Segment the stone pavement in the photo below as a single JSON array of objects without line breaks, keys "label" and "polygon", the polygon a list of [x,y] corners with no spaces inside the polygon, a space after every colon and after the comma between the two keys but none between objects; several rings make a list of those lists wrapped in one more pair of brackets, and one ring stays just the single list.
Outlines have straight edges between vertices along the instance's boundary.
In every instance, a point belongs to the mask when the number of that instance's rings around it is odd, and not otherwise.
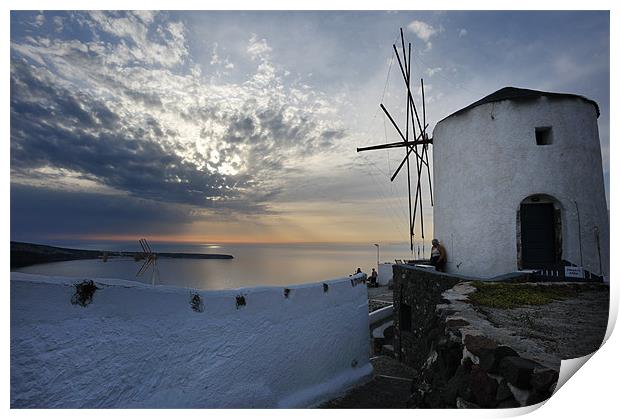
[{"label": "stone pavement", "polygon": [[361,386],[356,387],[339,397],[323,404],[319,408],[383,409],[400,408],[406,408],[408,400],[411,394],[411,383],[417,373],[412,368],[401,363],[392,358],[385,356],[379,356],[371,359],[374,369],[373,377],[371,381]]},{"label": "stone pavement", "polygon": [[368,288],[368,292],[369,300],[375,300],[384,302],[392,304],[393,300],[393,291],[386,286],[381,286],[377,288]]},{"label": "stone pavement", "polygon": [[377,288],[368,288],[369,312],[371,312],[392,304],[393,302],[393,291],[386,286],[382,286]]}]

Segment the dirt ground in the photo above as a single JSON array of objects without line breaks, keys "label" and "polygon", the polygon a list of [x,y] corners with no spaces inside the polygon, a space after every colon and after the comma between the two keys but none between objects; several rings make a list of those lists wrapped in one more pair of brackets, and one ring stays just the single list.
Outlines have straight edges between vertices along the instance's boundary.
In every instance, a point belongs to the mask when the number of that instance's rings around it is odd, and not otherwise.
[{"label": "dirt ground", "polygon": [[561,359],[569,359],[584,356],[598,349],[602,343],[607,326],[609,307],[609,287],[602,286],[578,293],[577,297],[552,302],[548,304],[536,306],[527,306],[509,309],[500,309],[484,307],[478,308],[488,319],[491,323],[513,332],[514,334],[535,342],[543,347],[548,354],[553,355]]}]

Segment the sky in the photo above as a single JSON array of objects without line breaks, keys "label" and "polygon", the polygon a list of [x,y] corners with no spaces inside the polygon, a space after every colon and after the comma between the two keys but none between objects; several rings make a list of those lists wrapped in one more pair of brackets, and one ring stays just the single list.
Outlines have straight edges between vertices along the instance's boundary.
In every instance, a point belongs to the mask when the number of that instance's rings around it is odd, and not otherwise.
[{"label": "sky", "polygon": [[[408,243],[407,179],[403,172],[391,183],[389,178],[404,156],[402,150],[357,153],[355,148],[399,140],[378,106],[383,102],[400,124],[403,120],[404,89],[392,48],[401,27],[413,47],[412,69],[416,99],[420,103],[418,80],[423,77],[429,130],[445,116],[505,86],[579,94],[596,101],[600,108],[599,128],[606,190],[609,203],[609,12],[417,12],[411,11],[339,12],[11,12],[11,156],[11,239],[44,243],[59,240],[133,240],[143,236],[155,241],[270,243],[305,242]],[[425,242],[432,238],[432,217],[427,184],[423,182]],[[416,227],[416,240],[421,243],[421,230]]]}]

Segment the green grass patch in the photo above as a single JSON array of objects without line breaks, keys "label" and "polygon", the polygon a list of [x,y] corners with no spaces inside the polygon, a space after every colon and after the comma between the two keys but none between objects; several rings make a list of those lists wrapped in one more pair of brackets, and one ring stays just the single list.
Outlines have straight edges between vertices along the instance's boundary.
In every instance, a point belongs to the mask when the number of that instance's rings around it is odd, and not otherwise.
[{"label": "green grass patch", "polygon": [[531,305],[542,305],[550,303],[557,300],[561,300],[576,297],[579,292],[594,289],[593,284],[576,284],[558,285],[503,283],[496,283],[479,281],[475,281],[471,284],[478,290],[468,296],[470,302],[477,305],[495,308],[507,309]]}]

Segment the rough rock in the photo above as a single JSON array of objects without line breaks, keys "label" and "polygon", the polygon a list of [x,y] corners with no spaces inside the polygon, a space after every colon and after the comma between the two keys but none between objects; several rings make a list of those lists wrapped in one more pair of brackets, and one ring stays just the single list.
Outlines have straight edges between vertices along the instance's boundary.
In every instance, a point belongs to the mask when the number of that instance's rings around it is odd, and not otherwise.
[{"label": "rough rock", "polygon": [[558,381],[559,375],[557,371],[551,369],[543,368],[538,368],[533,371],[530,381],[531,386],[534,390],[545,393],[550,392],[550,387]]},{"label": "rough rock", "polygon": [[423,406],[426,408],[436,409],[445,407],[445,404],[442,398],[441,392],[436,390],[431,390],[424,395]]},{"label": "rough rock", "polygon": [[446,328],[449,329],[458,329],[464,326],[468,326],[470,323],[463,319],[450,319],[446,321]]},{"label": "rough rock", "polygon": [[470,375],[471,371],[471,362],[467,362],[459,366],[453,376],[449,380],[445,386],[442,393],[442,398],[447,406],[455,406],[457,397],[468,399],[471,397],[471,384],[470,386],[471,379]]},{"label": "rough rock", "polygon": [[530,381],[533,373],[537,368],[542,368],[541,365],[534,361],[516,356],[507,356],[502,359],[499,365],[499,370],[502,376],[505,377],[508,382],[518,388],[523,389],[530,389],[531,387]]},{"label": "rough rock", "polygon": [[495,407],[496,403],[496,395],[498,387],[497,381],[489,376],[483,369],[476,365],[473,365],[471,372],[471,378],[470,382],[472,397],[473,399],[479,406],[489,408]]},{"label": "rough rock", "polygon": [[510,389],[507,384],[506,380],[502,378],[499,382],[498,384],[498,388],[496,394],[496,400],[497,402],[501,402],[510,399],[514,399],[513,395]]},{"label": "rough rock", "polygon": [[480,367],[486,371],[489,371],[493,366],[495,362],[495,351],[498,346],[496,342],[483,336],[466,335],[464,341],[465,346],[469,352],[478,357]]},{"label": "rough rock", "polygon": [[[418,269],[396,266],[394,270],[395,352],[402,355],[402,361],[418,370],[419,374],[411,384],[411,396],[408,402],[409,407],[444,408],[511,408],[538,403],[551,395],[558,376],[553,363],[537,348],[533,351],[520,335],[515,335],[498,324],[489,322],[484,311],[472,305],[466,297],[476,290],[467,282],[454,282],[463,279],[440,273],[423,271]],[[411,317],[410,321],[403,321],[406,329],[401,329],[401,320],[398,314],[402,306]]]},{"label": "rough rock", "polygon": [[464,399],[459,397],[456,401],[456,407],[460,409],[472,409],[479,408],[481,407],[472,402],[470,402]]},{"label": "rough rock", "polygon": [[490,370],[490,372],[498,372],[499,365],[502,359],[509,356],[518,357],[519,355],[515,350],[507,346],[499,346],[495,349],[494,356],[494,361],[493,365]]},{"label": "rough rock", "polygon": [[516,401],[517,400],[512,399],[508,399],[501,402],[495,407],[498,408],[517,408],[522,406]]}]

